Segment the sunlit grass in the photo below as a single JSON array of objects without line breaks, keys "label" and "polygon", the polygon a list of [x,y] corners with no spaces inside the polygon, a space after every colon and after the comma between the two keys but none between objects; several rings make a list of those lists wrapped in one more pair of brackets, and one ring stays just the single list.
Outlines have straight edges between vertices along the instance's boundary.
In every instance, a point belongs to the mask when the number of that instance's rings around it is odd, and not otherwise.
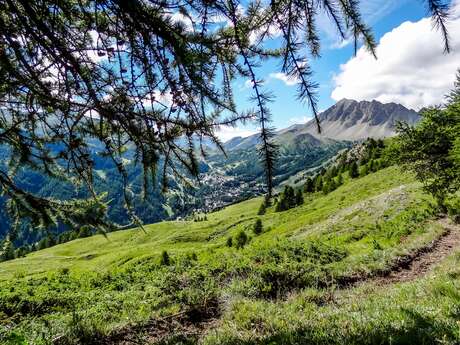
[{"label": "sunlit grass", "polygon": [[[113,329],[188,310],[204,310],[214,303],[222,308],[222,324],[204,338],[203,343],[306,343],[387,343],[392,331],[401,342],[415,332],[414,312],[422,314],[431,307],[438,308],[439,320],[432,321],[433,331],[420,333],[419,339],[441,339],[445,331],[448,339],[453,339],[454,317],[448,313],[448,302],[456,301],[457,295],[440,296],[432,287],[440,285],[445,292],[448,284],[459,284],[450,271],[457,259],[452,258],[440,269],[443,273],[438,276],[399,286],[390,287],[366,286],[346,291],[334,291],[339,281],[355,275],[369,276],[390,266],[396,258],[424,246],[442,233],[443,229],[432,219],[431,199],[421,192],[421,188],[410,175],[391,167],[362,178],[349,181],[329,195],[317,194],[305,196],[305,205],[277,214],[272,206],[264,216],[256,216],[263,198],[257,198],[233,205],[207,216],[208,221],[185,221],[163,222],[145,226],[144,230],[134,229],[80,239],[30,254],[26,257],[0,264],[0,317],[9,327],[4,336],[14,334],[34,342],[47,344],[54,335],[63,335],[69,340],[82,342],[87,331],[94,330],[94,336],[110,333]],[[227,238],[236,236],[243,229],[251,240],[242,250],[227,247]],[[251,231],[257,217],[262,219],[264,230],[258,237]],[[162,265],[159,258],[165,250],[171,259],[170,265]],[[438,306],[434,301],[434,296],[441,299]],[[427,317],[436,314],[432,310]]]}]

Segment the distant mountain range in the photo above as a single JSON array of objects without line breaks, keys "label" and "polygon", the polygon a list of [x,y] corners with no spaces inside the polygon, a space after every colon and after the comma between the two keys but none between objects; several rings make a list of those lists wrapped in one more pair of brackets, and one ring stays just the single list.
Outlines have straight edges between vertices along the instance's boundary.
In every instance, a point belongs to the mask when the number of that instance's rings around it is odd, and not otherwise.
[{"label": "distant mountain range", "polygon": [[[340,141],[352,141],[363,140],[370,137],[375,138],[381,138],[394,136],[396,123],[400,121],[406,122],[412,125],[419,121],[420,115],[415,111],[395,103],[383,103],[376,101],[359,101],[343,99],[319,115],[321,127],[321,133],[318,133],[317,125],[315,120],[311,120],[305,124],[297,124],[277,132],[276,141],[280,143],[298,141],[302,142],[306,140],[310,142],[332,139]],[[245,138],[239,137],[232,138],[224,144],[228,150],[248,149],[258,144],[258,135],[256,134]]]},{"label": "distant mountain range", "polygon": [[[147,200],[141,199],[142,183],[142,170],[130,163],[127,167],[132,188],[135,195],[134,206],[137,213],[146,224],[164,219],[171,219],[189,214],[192,210],[209,211],[265,192],[264,172],[256,147],[260,138],[257,134],[245,138],[237,137],[224,143],[227,155],[211,150],[208,157],[200,161],[200,175],[191,188],[184,186],[171,175],[169,195],[161,194],[160,182],[150,191]],[[419,114],[395,103],[385,104],[376,101],[368,102],[360,102],[349,100],[343,100],[320,114],[322,133],[318,133],[316,124],[313,120],[305,124],[295,125],[277,132],[275,138],[280,148],[274,176],[275,185],[280,186],[285,183],[302,183],[305,177],[312,173],[333,158],[339,151],[352,146],[354,141],[370,137],[379,138],[395,135],[395,121],[405,121],[414,125],[419,119]],[[122,181],[110,161],[95,155],[95,187],[98,192],[108,191],[110,200],[109,215],[113,221],[123,224],[128,219],[120,192]],[[85,193],[68,184],[53,180],[36,172],[23,170],[16,179],[19,185],[36,194],[63,199],[74,197],[83,197]],[[4,213],[5,206],[4,199],[0,198],[0,240],[10,227],[10,222]],[[18,241],[23,243],[34,241],[41,235],[24,233]],[[0,169],[8,156],[8,151],[0,149]]]}]

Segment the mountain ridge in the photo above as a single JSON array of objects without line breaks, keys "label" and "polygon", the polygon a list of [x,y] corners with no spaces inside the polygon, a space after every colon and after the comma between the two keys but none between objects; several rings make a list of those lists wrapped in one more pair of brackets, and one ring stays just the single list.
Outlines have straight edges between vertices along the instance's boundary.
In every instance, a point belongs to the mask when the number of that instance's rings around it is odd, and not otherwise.
[{"label": "mountain ridge", "polygon": [[[321,133],[318,133],[317,122],[313,119],[304,124],[295,124],[286,128],[277,131],[275,135],[275,141],[284,142],[287,136],[300,135],[308,134],[312,136],[311,140],[341,140],[352,141],[363,140],[369,137],[376,138],[382,138],[395,136],[396,121],[403,121],[412,125],[417,123],[421,117],[414,109],[409,109],[400,104],[392,102],[388,103],[383,103],[376,100],[368,101],[359,101],[348,99],[343,99],[318,115],[321,127]],[[228,150],[245,149],[252,147],[258,143],[258,133],[247,137],[235,137],[225,142],[224,145]]]}]

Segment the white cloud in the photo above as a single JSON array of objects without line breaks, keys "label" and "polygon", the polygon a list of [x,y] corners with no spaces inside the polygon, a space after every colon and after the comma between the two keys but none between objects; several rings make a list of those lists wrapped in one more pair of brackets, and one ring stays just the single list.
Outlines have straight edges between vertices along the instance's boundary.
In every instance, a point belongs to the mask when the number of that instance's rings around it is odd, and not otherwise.
[{"label": "white cloud", "polygon": [[186,16],[179,12],[176,12],[170,16],[171,20],[175,23],[179,23],[183,24],[186,30],[186,31],[190,32],[194,31],[194,27],[193,22],[190,17]]},{"label": "white cloud", "polygon": [[[103,60],[107,60],[107,56],[105,53],[101,56],[98,51],[98,47],[100,47],[102,42],[98,42],[99,38],[99,33],[95,30],[90,30],[89,33],[90,36],[92,41],[91,48],[94,50],[88,50],[87,54],[89,58],[92,62],[97,63],[101,62]],[[115,47],[114,45],[111,47]]]},{"label": "white cloud", "polygon": [[277,79],[282,81],[288,86],[293,86],[298,84],[299,82],[300,81],[296,78],[288,75],[284,73],[279,72],[277,73],[270,73],[269,77],[273,79]]},{"label": "white cloud", "polygon": [[348,39],[339,40],[335,42],[330,45],[329,46],[330,49],[341,49],[353,43],[353,39],[351,38],[346,38]]},{"label": "white cloud", "polygon": [[258,131],[245,128],[241,128],[228,126],[221,126],[219,130],[220,131],[215,132],[221,141],[225,142],[235,137],[247,137],[256,133]]},{"label": "white cloud", "polygon": [[289,123],[294,124],[304,124],[311,120],[312,118],[313,117],[303,116],[298,116],[300,117],[295,117],[288,119]]},{"label": "white cloud", "polygon": [[452,88],[456,71],[460,66],[460,1],[457,1],[453,18],[449,24],[449,30],[452,47],[452,51],[449,55],[443,54],[443,44],[441,33],[433,29],[431,19],[425,18],[417,22],[405,22],[382,37],[377,48],[377,61],[363,48],[359,49],[357,55],[340,67],[340,73],[334,77],[335,87],[331,96],[336,101],[345,98],[360,100],[369,100],[374,99],[384,102],[397,102],[411,108],[417,109],[426,106],[442,103],[445,94]]}]

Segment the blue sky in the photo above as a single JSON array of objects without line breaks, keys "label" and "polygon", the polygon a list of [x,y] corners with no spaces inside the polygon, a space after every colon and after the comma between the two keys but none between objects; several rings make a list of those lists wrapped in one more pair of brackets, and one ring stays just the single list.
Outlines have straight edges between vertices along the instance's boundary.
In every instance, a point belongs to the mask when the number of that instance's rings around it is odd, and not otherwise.
[{"label": "blue sky", "polygon": [[[393,67],[397,73],[400,66],[388,66],[380,59],[376,62],[371,61],[362,48],[355,58],[352,44],[344,44],[338,41],[338,36],[326,18],[321,17],[318,23],[321,30],[322,49],[320,58],[311,62],[314,73],[314,78],[319,84],[318,94],[320,111],[332,106],[343,94],[359,100],[363,99],[374,98],[384,101],[399,101],[398,91],[385,96],[383,90],[378,91],[381,86],[372,84],[366,85],[367,76],[371,77],[376,69],[383,72],[378,78],[383,80],[388,78],[383,71]],[[382,43],[381,52],[385,59],[393,61],[391,54],[401,54],[397,51],[389,52],[395,45],[402,49],[406,46],[413,47],[413,42],[432,38],[422,36],[418,38],[413,36],[428,26],[427,11],[423,0],[368,0],[362,2],[361,9],[363,17],[373,30],[377,43]],[[265,80],[265,89],[272,91],[276,98],[271,105],[274,126],[279,129],[287,127],[295,123],[305,122],[312,115],[308,106],[300,103],[296,98],[296,85],[291,82],[289,86],[282,80],[275,78],[274,73],[280,72],[279,62],[271,60],[263,64],[257,71],[259,77]],[[251,106],[247,99],[251,92],[251,87],[243,80],[237,80],[235,84],[234,91],[236,103],[241,110]],[[409,107],[415,108],[427,105],[430,101],[425,90],[417,90],[412,81],[405,86],[401,85],[400,89],[410,89],[423,96],[423,102],[413,97],[401,97],[401,103]],[[222,129],[221,138],[225,140],[237,135],[246,136],[257,129],[254,125],[232,129]],[[454,55],[447,58],[450,66],[447,72],[449,76],[439,92],[443,92],[454,76],[456,51]],[[397,76],[396,82],[392,81],[391,88],[400,81],[408,81],[409,77],[418,73],[425,68],[422,64],[417,71],[407,70],[407,78],[403,73]],[[411,57],[404,54],[406,61],[394,61],[394,64],[407,64],[411,65],[411,61],[417,60],[417,54]],[[441,39],[439,35],[439,42],[435,44],[428,42],[436,52],[436,56],[443,55],[441,49]],[[360,62],[372,69],[359,75],[356,71]],[[362,79],[357,85],[353,80],[353,75]],[[360,90],[373,89],[372,93],[363,94]],[[445,66],[447,61],[440,60],[438,65]],[[454,0],[453,4],[457,6],[460,1]],[[412,26],[405,22],[413,22]],[[338,88],[338,79],[341,84]]]}]

